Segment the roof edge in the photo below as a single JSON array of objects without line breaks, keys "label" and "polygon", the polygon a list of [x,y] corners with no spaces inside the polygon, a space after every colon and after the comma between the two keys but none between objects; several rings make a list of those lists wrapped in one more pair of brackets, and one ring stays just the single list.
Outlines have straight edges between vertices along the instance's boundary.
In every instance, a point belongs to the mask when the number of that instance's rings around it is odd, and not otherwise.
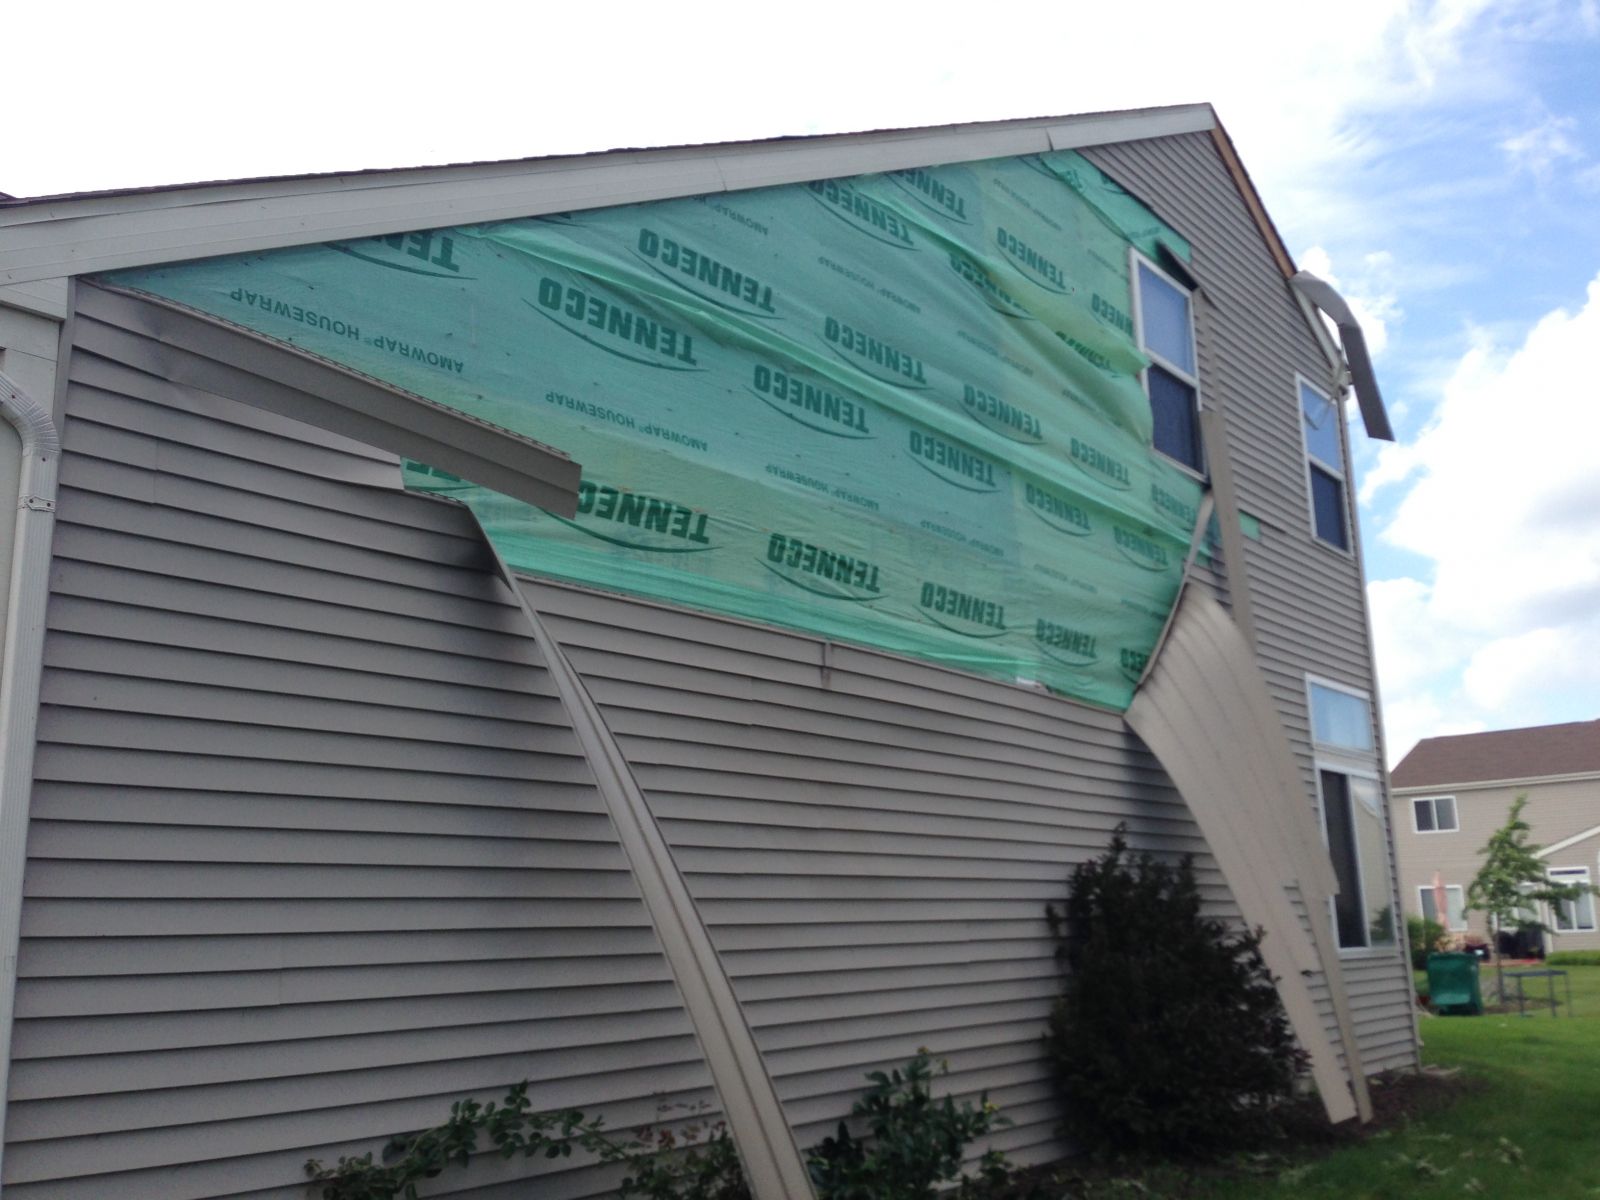
[{"label": "roof edge", "polygon": [[1449,780],[1435,783],[1401,785],[1393,783],[1391,774],[1391,793],[1396,796],[1404,795],[1408,796],[1430,794],[1451,790],[1480,790],[1596,780],[1600,780],[1600,770],[1564,773],[1544,776],[1530,776],[1496,779]]},{"label": "roof edge", "polygon": [[0,285],[353,238],[779,185],[820,179],[1211,131],[1220,127],[1211,104],[1195,104],[1127,111],[697,146],[615,151],[479,164],[291,177],[30,199],[0,204]]}]

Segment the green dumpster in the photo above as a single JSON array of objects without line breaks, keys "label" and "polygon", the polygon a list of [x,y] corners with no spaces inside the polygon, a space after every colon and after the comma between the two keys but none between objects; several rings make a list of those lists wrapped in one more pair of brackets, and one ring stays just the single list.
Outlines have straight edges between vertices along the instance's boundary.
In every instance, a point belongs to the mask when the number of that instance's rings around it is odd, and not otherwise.
[{"label": "green dumpster", "polygon": [[1427,961],[1430,1001],[1435,1012],[1447,1015],[1481,1015],[1484,1010],[1479,981],[1479,962],[1473,954],[1456,952],[1430,954]]}]

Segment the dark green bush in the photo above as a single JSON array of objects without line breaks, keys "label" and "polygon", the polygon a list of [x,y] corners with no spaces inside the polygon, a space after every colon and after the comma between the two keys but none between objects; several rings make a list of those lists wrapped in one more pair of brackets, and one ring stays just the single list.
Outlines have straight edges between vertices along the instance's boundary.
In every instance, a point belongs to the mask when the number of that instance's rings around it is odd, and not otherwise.
[{"label": "dark green bush", "polygon": [[1407,926],[1411,963],[1414,970],[1426,970],[1427,957],[1431,953],[1442,951],[1448,946],[1450,938],[1448,931],[1437,922],[1418,916],[1407,916]]},{"label": "dark green bush", "polygon": [[1046,1041],[1064,1111],[1063,1131],[1088,1153],[1153,1153],[1182,1158],[1203,1158],[1259,1144],[1280,1133],[1285,1104],[1308,1060],[1296,1045],[1272,979],[1259,956],[1260,932],[1239,931],[1204,914],[1190,859],[1173,866],[1145,854],[1131,855],[1119,827],[1106,854],[1073,870],[1064,909],[1047,909],[1064,975],[1063,990],[1051,1013]]}]

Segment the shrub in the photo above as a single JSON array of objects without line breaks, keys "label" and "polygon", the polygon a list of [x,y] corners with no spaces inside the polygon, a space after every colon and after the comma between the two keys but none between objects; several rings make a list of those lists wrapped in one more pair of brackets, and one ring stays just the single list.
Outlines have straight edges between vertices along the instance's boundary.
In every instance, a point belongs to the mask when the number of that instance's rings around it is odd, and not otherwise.
[{"label": "shrub", "polygon": [[1064,910],[1047,909],[1064,973],[1063,991],[1053,1008],[1045,1040],[1064,1110],[1064,1132],[1089,1153],[1152,1152],[1187,1158],[1204,1157],[1255,1145],[1280,1132],[1284,1106],[1308,1060],[1295,1043],[1272,979],[1259,954],[1261,932],[1234,930],[1223,922],[1204,916],[1190,858],[1172,866],[1144,854],[1130,855],[1120,826],[1105,854],[1074,869]]},{"label": "shrub", "polygon": [[1437,922],[1420,916],[1407,916],[1407,926],[1412,968],[1418,970],[1426,969],[1428,954],[1445,950],[1449,944],[1450,936],[1448,931]]}]

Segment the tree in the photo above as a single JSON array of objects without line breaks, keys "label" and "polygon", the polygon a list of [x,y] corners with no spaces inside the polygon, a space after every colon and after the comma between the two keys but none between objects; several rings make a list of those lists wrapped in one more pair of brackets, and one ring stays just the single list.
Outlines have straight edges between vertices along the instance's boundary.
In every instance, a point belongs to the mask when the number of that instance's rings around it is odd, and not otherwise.
[{"label": "tree", "polygon": [[1532,904],[1541,901],[1553,904],[1568,902],[1597,889],[1586,885],[1560,885],[1549,881],[1546,863],[1537,855],[1541,847],[1527,842],[1532,827],[1520,816],[1529,799],[1525,792],[1514,799],[1505,822],[1479,851],[1484,863],[1467,889],[1465,911],[1481,911],[1489,918],[1499,1000],[1504,1001],[1503,968],[1497,935],[1502,927],[1514,925],[1533,926],[1544,932],[1547,928],[1538,918]]}]

